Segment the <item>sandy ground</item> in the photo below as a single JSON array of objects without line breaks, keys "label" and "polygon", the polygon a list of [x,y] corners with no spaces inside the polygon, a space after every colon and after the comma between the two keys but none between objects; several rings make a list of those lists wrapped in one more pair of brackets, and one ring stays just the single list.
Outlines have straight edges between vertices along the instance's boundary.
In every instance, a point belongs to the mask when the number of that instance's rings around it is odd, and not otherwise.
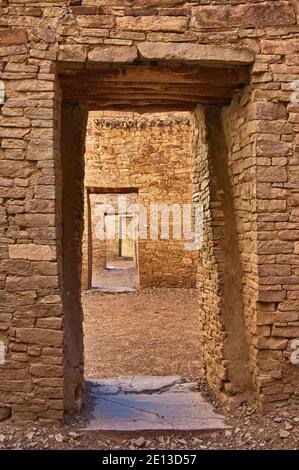
[{"label": "sandy ground", "polygon": [[117,292],[136,290],[139,285],[138,271],[133,267],[124,267],[124,263],[121,265],[116,265],[116,263],[111,263],[110,268],[94,268],[92,272],[92,284],[93,288],[100,289],[104,291]]},{"label": "sandy ground", "polygon": [[85,348],[85,376],[93,378],[105,378],[126,375],[146,374],[151,375],[179,375],[190,378],[198,378],[200,374],[200,341],[198,319],[198,310],[196,298],[196,291],[192,289],[159,289],[144,289],[135,292],[111,294],[103,293],[94,290],[83,293]]},{"label": "sandy ground", "polygon": [[[166,450],[170,449],[193,450],[235,449],[244,450],[255,450],[282,449],[299,450],[299,422],[298,409],[278,409],[267,415],[263,415],[253,406],[244,405],[229,415],[226,420],[231,429],[226,431],[206,433],[176,432],[149,432],[117,433],[94,431],[83,431],[84,423],[80,417],[60,427],[50,428],[35,427],[31,425],[14,426],[0,423],[0,449],[57,449],[74,450],[78,449],[99,450],[140,449],[155,449]],[[217,401],[213,396],[203,380],[199,384],[201,393],[213,404],[215,410],[222,411]]]},{"label": "sandy ground", "polygon": [[[191,290],[150,289],[145,291],[126,294],[104,294],[95,291],[84,295],[85,319],[86,372],[88,376],[101,377],[110,377],[122,374],[178,374],[191,377],[199,376],[200,356],[198,349],[198,335],[195,292]],[[263,414],[253,405],[244,405],[228,414],[219,404],[204,379],[198,377],[199,389],[204,398],[213,405],[214,410],[226,414],[226,422],[232,428],[225,431],[205,434],[199,433],[167,433],[152,432],[118,433],[83,431],[84,423],[83,417],[69,419],[62,427],[48,428],[35,427],[30,425],[15,426],[0,422],[0,449],[116,449],[195,449],[201,450],[224,449],[290,449],[299,450],[299,417],[298,406],[285,408],[278,405],[271,413]]]}]

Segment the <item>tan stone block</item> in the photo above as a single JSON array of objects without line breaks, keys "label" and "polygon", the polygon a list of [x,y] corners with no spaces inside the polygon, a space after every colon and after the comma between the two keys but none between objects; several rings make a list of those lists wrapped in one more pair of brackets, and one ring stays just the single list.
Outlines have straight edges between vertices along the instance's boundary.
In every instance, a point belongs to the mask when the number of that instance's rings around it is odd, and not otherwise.
[{"label": "tan stone block", "polygon": [[62,325],[62,319],[60,318],[55,317],[53,318],[38,318],[36,322],[36,327],[38,328],[53,329],[57,329],[57,330],[61,329]]},{"label": "tan stone block", "polygon": [[291,242],[278,240],[273,240],[275,241],[259,241],[257,245],[257,249],[259,254],[281,254],[292,253],[293,251],[293,245]]},{"label": "tan stone block", "polygon": [[257,325],[270,325],[276,323],[276,324],[290,322],[294,321],[298,321],[299,317],[299,313],[295,311],[287,312],[268,312],[258,311],[257,314]]},{"label": "tan stone block", "polygon": [[269,395],[278,394],[282,392],[283,390],[283,384],[275,384],[277,385],[266,386],[268,387],[263,387],[263,393]]},{"label": "tan stone block", "polygon": [[28,344],[35,344],[45,346],[61,346],[63,339],[63,333],[60,331],[47,329],[35,328],[16,328],[16,341]]},{"label": "tan stone block", "polygon": [[137,31],[156,31],[183,32],[187,29],[188,23],[188,18],[184,17],[158,16],[144,16],[138,17],[127,16],[123,17],[116,17],[116,25],[120,30]]},{"label": "tan stone block", "polygon": [[26,202],[25,207],[26,212],[37,213],[54,213],[55,211],[55,204],[53,200],[38,200],[34,199]]},{"label": "tan stone block", "polygon": [[56,289],[59,287],[58,276],[47,276],[35,275],[23,277],[13,276],[8,275],[6,279],[6,289],[9,291],[32,290],[37,289],[35,290],[42,289]]},{"label": "tan stone block", "polygon": [[0,46],[4,45],[5,46],[9,45],[22,44],[26,44],[27,42],[27,33],[25,29],[11,29],[13,30],[5,31],[1,31],[0,34]]},{"label": "tan stone block", "polygon": [[27,54],[28,50],[26,45],[24,44],[25,45],[7,46],[1,46],[0,49],[0,57],[8,57],[16,55],[20,55]]},{"label": "tan stone block", "polygon": [[7,273],[7,274],[24,275],[29,275],[33,272],[31,263],[29,261],[19,260],[4,260],[0,262],[0,272]]},{"label": "tan stone block", "polygon": [[54,185],[44,185],[40,184],[36,186],[35,191],[35,197],[38,199],[45,199],[49,200],[50,199],[54,200],[56,196],[56,189]]},{"label": "tan stone block", "polygon": [[113,46],[109,46],[97,47],[90,51],[88,55],[88,61],[93,62],[116,63],[130,63],[134,62],[137,58],[138,54],[137,55],[137,50],[135,46]]},{"label": "tan stone block", "polygon": [[274,338],[262,337],[262,336],[256,338],[256,347],[259,349],[265,349],[282,350],[286,348],[288,341],[287,339]]},{"label": "tan stone block", "polygon": [[73,45],[62,45],[59,47],[58,56],[58,61],[73,62],[85,62],[87,55],[88,49],[86,46],[82,45],[77,45],[71,44]]},{"label": "tan stone block", "polygon": [[273,333],[272,331],[273,336],[289,338],[299,338],[299,326],[295,327],[296,326],[287,326],[289,327],[283,326],[285,327],[279,326],[274,326],[273,329]]},{"label": "tan stone block", "polygon": [[44,276],[56,276],[58,273],[58,267],[57,263],[44,261],[39,261],[41,262],[37,262],[31,263],[33,270],[34,274],[38,274]]},{"label": "tan stone block", "polygon": [[290,144],[286,142],[271,140],[265,141],[267,140],[259,140],[256,144],[256,152],[257,156],[262,156],[277,157],[286,156],[289,152],[291,148]]},{"label": "tan stone block", "polygon": [[261,41],[262,51],[263,53],[268,54],[274,54],[289,55],[294,54],[299,52],[299,43],[298,38],[286,39],[280,38],[282,39],[275,39],[271,40],[265,39]]},{"label": "tan stone block", "polygon": [[114,26],[114,17],[110,15],[76,15],[76,20],[79,26],[86,28],[99,28],[97,29],[107,28],[112,29]]},{"label": "tan stone block", "polygon": [[293,25],[296,21],[292,3],[288,1],[264,1],[261,3],[254,4],[248,3],[233,5],[228,4],[222,5],[205,5],[194,7],[192,11],[193,18],[192,25],[200,29],[237,27],[258,27],[286,25]]},{"label": "tan stone block", "polygon": [[17,161],[1,160],[0,163],[0,173],[2,177],[16,178],[17,177],[25,177],[30,176],[32,172],[32,168],[31,168],[29,163],[27,162],[21,161]]},{"label": "tan stone block", "polygon": [[63,388],[62,390],[63,384],[63,380],[62,378],[52,377],[41,377],[39,378],[34,378],[33,381],[34,384],[40,387],[52,387],[61,388],[61,392],[63,393]]},{"label": "tan stone block", "polygon": [[276,167],[275,166],[265,167],[259,166],[257,169],[257,180],[261,182],[279,183],[286,182],[288,178],[286,168]]},{"label": "tan stone block", "polygon": [[9,255],[11,259],[24,259],[34,261],[54,261],[56,258],[56,250],[54,246],[50,245],[21,244],[14,245],[9,245]]},{"label": "tan stone block", "polygon": [[[184,0],[134,0],[133,3],[135,7],[158,7],[160,8],[166,6],[175,6],[180,5],[184,3]],[[83,2],[86,1],[92,1],[90,0],[83,0]]]},{"label": "tan stone block", "polygon": [[253,105],[254,109],[255,119],[270,120],[274,120],[285,119],[286,117],[286,110],[285,106],[281,103],[263,102],[258,102]]},{"label": "tan stone block", "polygon": [[291,275],[291,268],[290,266],[281,264],[273,263],[274,264],[263,265],[259,265],[258,268],[258,274],[261,276],[287,276]]},{"label": "tan stone block", "polygon": [[36,364],[32,364],[30,368],[30,372],[33,376],[40,377],[46,377],[48,378],[53,377],[58,378],[63,376],[63,369],[61,366],[47,365],[40,363]]},{"label": "tan stone block", "polygon": [[285,200],[276,200],[269,199],[267,200],[258,200],[257,203],[257,208],[258,212],[283,212],[286,210],[287,204]]},{"label": "tan stone block", "polygon": [[254,53],[244,48],[210,45],[202,45],[186,43],[162,43],[144,42],[137,45],[139,53],[144,58],[150,60],[158,60],[181,61],[189,63],[216,64],[249,64],[253,62],[254,58]]}]

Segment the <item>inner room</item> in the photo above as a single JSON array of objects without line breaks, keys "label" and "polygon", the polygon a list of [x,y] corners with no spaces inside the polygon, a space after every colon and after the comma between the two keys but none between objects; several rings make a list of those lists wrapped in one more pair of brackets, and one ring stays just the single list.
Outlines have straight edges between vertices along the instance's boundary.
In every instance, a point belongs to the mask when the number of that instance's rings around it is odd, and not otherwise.
[{"label": "inner room", "polygon": [[84,318],[85,378],[94,379],[141,375],[180,376],[190,380],[198,379],[200,375],[200,347],[198,305],[195,289],[198,251],[194,244],[195,216],[192,178],[194,161],[192,145],[193,141],[192,113],[188,112],[159,112],[141,113],[130,111],[90,111],[88,116],[85,158],[83,255],[82,270],[82,298]]}]

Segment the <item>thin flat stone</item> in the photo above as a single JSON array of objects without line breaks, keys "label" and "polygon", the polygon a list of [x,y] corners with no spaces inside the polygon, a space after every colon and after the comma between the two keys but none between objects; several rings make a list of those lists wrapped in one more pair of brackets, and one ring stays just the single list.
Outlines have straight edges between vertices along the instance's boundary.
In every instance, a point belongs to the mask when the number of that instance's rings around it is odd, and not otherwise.
[{"label": "thin flat stone", "polygon": [[148,430],[171,431],[208,431],[226,429],[224,417],[214,412],[211,405],[203,399],[199,392],[173,393],[169,392],[165,392],[160,394],[132,394],[112,396],[106,395],[99,395],[93,399],[93,407],[89,421],[86,430],[115,431],[143,431]]},{"label": "thin flat stone", "polygon": [[142,42],[137,45],[139,53],[142,58],[149,60],[155,60],[176,61],[188,63],[194,63],[206,65],[247,65],[253,63],[254,59],[254,52],[248,49],[238,47],[211,45],[202,45],[190,43],[174,43],[152,42]]},{"label": "thin flat stone", "polygon": [[110,379],[88,379],[88,381],[92,387],[97,387],[97,393],[101,393],[105,394],[109,393],[113,394],[120,393],[154,393],[152,392],[160,393],[166,390],[180,392],[180,391],[197,390],[197,384],[193,382],[194,383],[187,382],[186,379],[180,376],[157,376],[139,375],[137,376],[121,376]]}]

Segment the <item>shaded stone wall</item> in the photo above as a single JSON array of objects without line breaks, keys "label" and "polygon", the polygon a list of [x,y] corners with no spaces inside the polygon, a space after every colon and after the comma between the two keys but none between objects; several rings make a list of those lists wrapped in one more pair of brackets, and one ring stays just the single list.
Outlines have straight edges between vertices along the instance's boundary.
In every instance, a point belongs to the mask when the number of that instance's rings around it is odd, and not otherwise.
[{"label": "shaded stone wall", "polygon": [[[201,327],[204,339],[204,362],[209,380],[215,390],[219,390],[224,394],[229,393],[233,398],[236,394],[239,401],[251,391],[248,345],[246,335],[245,315],[246,297],[243,288],[246,281],[246,275],[243,271],[243,261],[240,249],[241,238],[247,238],[248,234],[242,230],[238,233],[244,219],[248,220],[249,216],[240,203],[234,187],[235,181],[231,171],[231,158],[229,145],[224,134],[221,107],[212,106],[205,109],[199,108],[195,114],[194,150],[196,154],[194,172],[194,177],[199,187],[198,200],[202,201],[204,209],[203,216],[204,241],[199,260],[198,281]],[[237,192],[242,191],[242,181],[238,181]],[[250,264],[250,275],[254,266]],[[239,221],[239,213],[243,218]]]},{"label": "shaded stone wall", "polygon": [[[173,225],[172,204],[178,204],[183,221],[183,204],[192,204],[192,173],[191,130],[189,113],[152,114],[143,116],[117,113],[94,113],[90,115],[87,136],[87,145],[85,157],[85,186],[93,190],[109,188],[114,190],[128,188],[137,192],[136,202],[144,207],[146,214],[146,220],[142,220],[142,211],[140,215],[140,236],[138,240],[138,261],[141,286],[195,287],[197,252],[190,250],[185,250],[185,244],[189,241],[184,236],[182,227],[180,227],[182,234],[181,239],[177,240],[173,238]],[[158,221],[158,239],[153,239],[151,234],[155,219],[150,217],[150,204],[167,204],[171,210],[164,218],[169,220],[169,239],[162,239],[161,220]],[[85,282],[88,269],[86,265],[83,273]],[[131,202],[129,193],[126,201],[129,208]],[[84,241],[89,238],[85,234]],[[83,264],[87,263],[86,256]],[[190,218],[192,214],[190,206]],[[162,211],[157,217],[161,217]]]},{"label": "shaded stone wall", "polygon": [[[80,327],[65,318],[68,312],[64,276],[63,233],[66,229],[62,216],[62,178],[60,140],[61,96],[59,71],[72,69],[73,74],[80,68],[133,63],[137,58],[146,65],[177,63],[219,67],[219,73],[212,72],[220,84],[226,68],[230,66],[235,74],[237,65],[244,67],[252,63],[247,88],[223,115],[223,123],[235,224],[233,235],[239,249],[238,271],[232,276],[238,286],[240,269],[242,276],[242,309],[238,310],[247,340],[252,388],[259,403],[298,402],[298,367],[290,362],[293,340],[299,337],[298,226],[298,129],[298,103],[290,98],[299,72],[298,2],[290,0],[185,2],[180,0],[130,0],[123,2],[116,0],[83,0],[73,7],[68,0],[24,3],[19,0],[4,0],[0,9],[1,106],[0,127],[0,218],[0,339],[6,346],[5,363],[0,365],[0,415],[18,421],[60,422],[65,409],[77,409],[81,394],[75,387],[82,382],[81,358],[75,355],[70,370],[76,371],[76,381],[65,381],[68,354],[73,338],[81,343]],[[220,314],[224,293],[219,287],[222,283],[224,247],[217,244],[217,227],[223,223],[224,210],[220,210],[221,189],[204,159],[202,163],[206,181],[197,189],[207,203],[207,233],[214,230],[202,255],[201,273],[207,273],[205,286],[199,282],[200,297],[206,305],[202,319],[206,373],[214,389],[229,398],[236,391],[230,385],[230,353],[225,346],[229,333]],[[203,87],[198,92],[198,103],[224,102],[235,93],[230,91],[221,102],[214,83],[208,98]],[[72,98],[72,104],[84,101],[81,82]],[[135,103],[133,96],[117,97],[124,105]],[[63,184],[74,184],[66,173]],[[229,255],[229,267],[236,256],[236,252]],[[69,143],[76,142],[77,129],[73,129],[74,137]],[[71,397],[72,403],[65,404],[65,396]],[[75,77],[68,88],[72,90],[76,83]],[[190,101],[184,94],[179,99]],[[78,267],[81,254],[77,251]]]}]

